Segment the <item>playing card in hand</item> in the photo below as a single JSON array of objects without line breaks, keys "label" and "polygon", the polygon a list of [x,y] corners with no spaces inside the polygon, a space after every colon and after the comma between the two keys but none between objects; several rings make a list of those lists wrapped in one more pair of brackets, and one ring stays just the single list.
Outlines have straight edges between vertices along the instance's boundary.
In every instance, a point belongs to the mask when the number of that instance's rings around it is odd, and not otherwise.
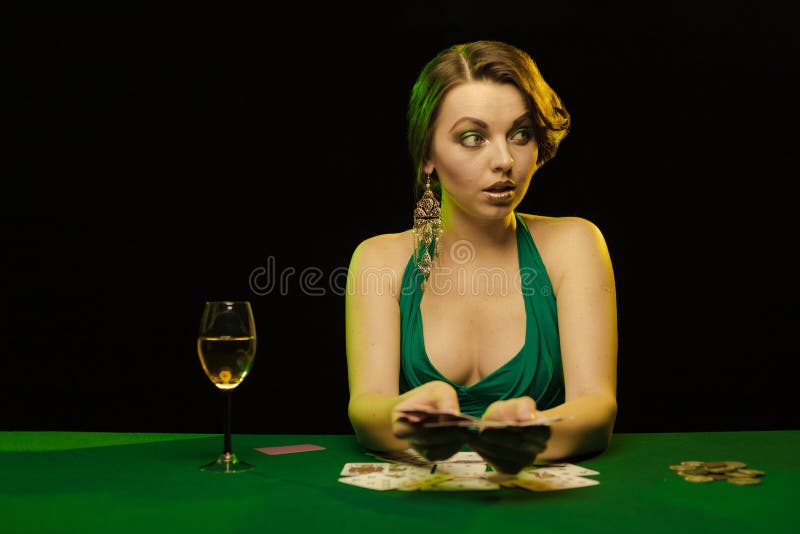
[{"label": "playing card in hand", "polygon": [[409,409],[405,410],[400,410],[401,416],[398,420],[412,424],[421,424],[426,427],[435,426],[463,426],[468,423],[479,420],[469,415],[454,412],[442,411],[436,411],[421,409]]},{"label": "playing card in hand", "polygon": [[411,410],[400,410],[401,416],[400,420],[413,424],[421,424],[425,428],[448,427],[460,427],[477,429],[537,426],[546,426],[563,419],[563,417],[545,417],[539,416],[527,421],[486,421],[466,414],[441,411],[430,411],[422,409],[415,409]]}]

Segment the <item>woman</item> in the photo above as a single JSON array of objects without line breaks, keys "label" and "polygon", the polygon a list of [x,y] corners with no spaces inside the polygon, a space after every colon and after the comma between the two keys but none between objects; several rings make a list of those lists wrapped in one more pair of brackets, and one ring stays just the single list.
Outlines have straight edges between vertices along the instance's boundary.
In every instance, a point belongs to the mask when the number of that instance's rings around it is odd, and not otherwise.
[{"label": "woman", "polygon": [[[553,156],[569,128],[570,116],[529,55],[508,43],[477,41],[444,49],[424,67],[411,92],[408,114],[409,149],[424,193],[416,208],[414,229],[371,237],[359,244],[351,259],[346,300],[346,335],[350,390],[349,417],[359,442],[370,450],[389,451],[412,447],[431,460],[447,458],[467,444],[498,470],[514,473],[538,458],[556,460],[599,453],[608,446],[616,415],[617,336],[615,282],[604,237],[594,224],[580,217],[551,217],[516,212],[536,171]],[[458,428],[427,429],[403,412],[409,409],[462,412],[490,421],[522,422],[541,416],[563,418],[550,425],[473,432]]]}]

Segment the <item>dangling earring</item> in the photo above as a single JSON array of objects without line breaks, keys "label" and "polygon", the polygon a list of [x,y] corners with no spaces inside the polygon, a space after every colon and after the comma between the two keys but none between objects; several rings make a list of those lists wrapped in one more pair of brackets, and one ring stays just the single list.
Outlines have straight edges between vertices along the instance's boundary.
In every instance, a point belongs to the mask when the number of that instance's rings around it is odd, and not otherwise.
[{"label": "dangling earring", "polygon": [[[423,274],[422,290],[430,275],[433,261],[438,258],[442,231],[442,227],[440,203],[433,194],[430,187],[430,173],[427,173],[424,193],[416,205],[414,213],[414,224],[413,228],[416,244],[414,255],[414,262]],[[432,242],[434,244],[432,257],[429,248]]]}]

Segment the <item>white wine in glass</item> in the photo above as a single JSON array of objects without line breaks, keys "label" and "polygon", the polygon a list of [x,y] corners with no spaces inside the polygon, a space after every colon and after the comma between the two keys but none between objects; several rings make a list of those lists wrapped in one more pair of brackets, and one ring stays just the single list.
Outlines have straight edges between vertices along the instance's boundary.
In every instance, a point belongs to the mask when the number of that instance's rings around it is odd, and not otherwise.
[{"label": "white wine in glass", "polygon": [[201,467],[205,471],[224,473],[234,473],[251,470],[255,466],[239,460],[233,452],[231,445],[231,398],[232,392],[250,372],[256,352],[256,335],[254,317],[249,301],[210,301],[205,303],[197,343],[197,350],[204,372],[214,385],[223,392],[226,398],[226,409],[224,443],[224,449],[217,459]]},{"label": "white wine in glass", "polygon": [[249,372],[255,355],[256,341],[255,336],[202,336],[198,336],[198,351],[203,369],[208,377],[216,387],[222,390],[231,390],[240,384]]}]

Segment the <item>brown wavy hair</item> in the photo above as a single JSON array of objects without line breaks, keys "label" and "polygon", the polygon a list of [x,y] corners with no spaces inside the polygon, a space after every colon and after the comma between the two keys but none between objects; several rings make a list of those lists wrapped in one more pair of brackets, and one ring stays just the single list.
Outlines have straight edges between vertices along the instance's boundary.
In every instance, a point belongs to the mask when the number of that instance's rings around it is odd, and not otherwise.
[{"label": "brown wavy hair", "polygon": [[[570,130],[571,118],[559,97],[544,79],[532,57],[524,51],[510,44],[498,41],[481,40],[468,43],[454,45],[439,52],[423,67],[411,91],[407,113],[408,143],[412,163],[415,169],[415,181],[418,194],[424,186],[423,164],[429,153],[433,123],[437,118],[441,102],[452,88],[469,81],[491,81],[511,84],[517,87],[525,97],[534,121],[534,134],[539,148],[537,168],[554,157],[560,143]],[[440,184],[432,175],[431,187],[439,195]]]}]

